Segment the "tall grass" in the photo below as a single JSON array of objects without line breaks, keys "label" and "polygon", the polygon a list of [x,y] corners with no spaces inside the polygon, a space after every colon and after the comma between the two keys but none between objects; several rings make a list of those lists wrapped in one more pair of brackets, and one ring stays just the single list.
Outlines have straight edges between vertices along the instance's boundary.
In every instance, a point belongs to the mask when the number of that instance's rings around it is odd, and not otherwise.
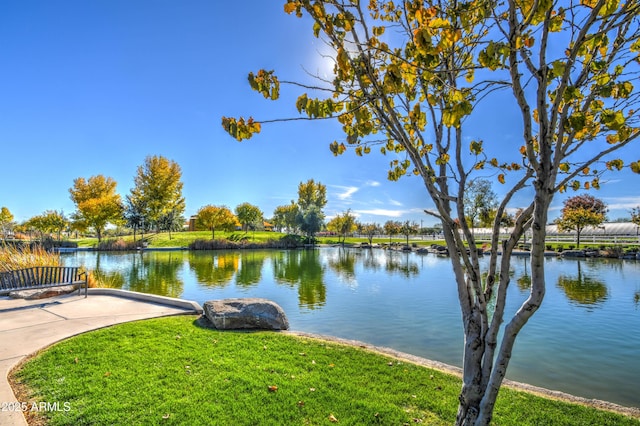
[{"label": "tall grass", "polygon": [[4,272],[14,270],[38,266],[61,266],[61,262],[59,254],[47,251],[42,246],[36,245],[32,246],[28,245],[17,246],[4,244],[0,248],[0,271]]}]

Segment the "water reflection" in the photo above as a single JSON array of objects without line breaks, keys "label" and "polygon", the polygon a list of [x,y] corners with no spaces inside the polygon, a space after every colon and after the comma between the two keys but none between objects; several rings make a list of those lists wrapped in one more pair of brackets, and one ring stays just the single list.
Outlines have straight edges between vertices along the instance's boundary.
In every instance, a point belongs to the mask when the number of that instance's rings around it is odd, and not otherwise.
[{"label": "water reflection", "polygon": [[224,287],[229,284],[238,268],[240,257],[239,252],[224,252],[189,252],[189,267],[195,274],[199,284],[208,287]]},{"label": "water reflection", "polygon": [[326,299],[326,286],[324,282],[324,268],[320,261],[319,250],[295,250],[293,251],[281,251],[272,256],[273,268],[274,277],[277,283],[287,285],[293,287],[298,286],[299,305],[308,309],[316,309],[325,305]]},{"label": "water reflection", "polygon": [[156,253],[152,256],[146,256],[141,253],[127,253],[127,267],[122,269],[111,269],[109,262],[103,267],[102,257],[106,256],[107,261],[112,260],[111,255],[99,253],[95,254],[95,267],[91,268],[95,276],[108,287],[115,288],[125,288],[132,291],[162,295],[172,297],[179,297],[184,291],[184,281],[178,276],[182,266],[182,254],[173,252]]},{"label": "water reflection", "polygon": [[267,252],[259,251],[244,252],[240,263],[240,267],[236,276],[236,284],[245,287],[256,285],[261,281],[263,265],[266,257],[267,257]]},{"label": "water reflection", "polygon": [[410,253],[404,252],[387,251],[385,254],[385,262],[384,266],[386,271],[389,273],[397,273],[406,278],[418,275],[420,271],[418,263],[410,259],[416,259],[412,255],[410,258]]},{"label": "water reflection", "polygon": [[356,265],[358,252],[351,250],[345,250],[344,248],[340,248],[331,256],[327,256],[327,263],[330,269],[335,272],[342,282],[348,283],[352,285],[356,283]]},{"label": "water reflection", "polygon": [[577,275],[572,276],[561,274],[558,278],[557,286],[563,290],[569,300],[574,302],[579,306],[590,308],[602,304],[608,297],[608,289],[604,282],[600,280],[588,275],[582,271],[582,261],[576,261],[577,267]]}]

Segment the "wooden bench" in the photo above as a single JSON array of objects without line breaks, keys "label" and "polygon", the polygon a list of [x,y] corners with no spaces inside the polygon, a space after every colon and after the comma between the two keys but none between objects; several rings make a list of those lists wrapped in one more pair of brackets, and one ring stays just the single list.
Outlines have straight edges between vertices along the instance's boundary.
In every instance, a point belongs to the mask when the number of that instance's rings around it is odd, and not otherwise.
[{"label": "wooden bench", "polygon": [[3,272],[0,272],[0,295],[16,291],[47,288],[70,285],[78,285],[78,295],[84,285],[86,299],[87,295],[87,276],[86,272],[81,272],[79,267],[49,266],[41,266]]}]

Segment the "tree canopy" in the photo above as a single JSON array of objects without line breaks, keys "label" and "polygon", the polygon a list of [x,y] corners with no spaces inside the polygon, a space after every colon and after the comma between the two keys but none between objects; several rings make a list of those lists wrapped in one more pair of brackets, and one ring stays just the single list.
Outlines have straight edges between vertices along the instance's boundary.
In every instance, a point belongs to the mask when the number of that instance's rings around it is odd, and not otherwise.
[{"label": "tree canopy", "polygon": [[215,230],[228,231],[233,231],[239,223],[237,218],[227,206],[221,206],[207,205],[200,208],[197,213],[197,225],[212,232],[212,239],[215,239]]},{"label": "tree canopy", "polygon": [[576,244],[579,249],[580,245],[580,236],[585,227],[596,227],[602,224],[606,219],[607,208],[603,201],[588,194],[584,194],[571,197],[564,201],[564,206],[562,210],[562,214],[558,222],[559,229],[563,231],[576,231]]},{"label": "tree canopy", "polygon": [[7,207],[3,206],[0,210],[0,231],[2,232],[3,238],[6,238],[6,234],[8,230],[9,226],[10,226],[14,219],[13,215]]},{"label": "tree canopy", "polygon": [[161,225],[167,222],[167,217],[181,217],[185,209],[185,201],[182,195],[183,184],[181,180],[182,173],[180,167],[177,163],[162,156],[148,156],[145,160],[143,165],[139,166],[134,181],[135,187],[131,189],[130,202],[139,208],[144,218],[145,226],[154,227],[158,233],[161,229]]},{"label": "tree canopy", "polygon": [[101,175],[91,176],[87,181],[81,177],[74,180],[74,185],[69,190],[73,202],[75,203],[77,210],[72,216],[73,220],[77,222],[81,222],[85,226],[93,228],[99,241],[101,241],[102,234],[107,224],[120,222],[122,216],[123,208],[120,195],[116,193],[116,189],[117,183],[112,178]]},{"label": "tree canopy", "polygon": [[247,202],[238,205],[235,209],[235,214],[243,229],[246,233],[250,227],[254,228],[261,224],[263,220],[263,213],[260,208]]},{"label": "tree canopy", "polygon": [[339,235],[339,239],[343,246],[347,236],[348,235],[356,230],[356,219],[349,209],[341,214],[337,215],[333,218],[327,223],[327,230],[334,232]]},{"label": "tree canopy", "polygon": [[[334,50],[333,80],[319,79],[316,86],[279,79],[273,71],[262,70],[249,75],[249,85],[268,99],[279,99],[281,85],[290,83],[304,91],[294,102],[302,120],[335,119],[342,125],[343,136],[328,145],[336,156],[352,148],[357,156],[377,151],[390,155],[388,178],[394,181],[411,172],[420,177],[435,207],[426,211],[439,219],[450,254],[455,275],[465,334],[463,380],[456,424],[481,426],[490,422],[497,395],[508,367],[516,337],[541,304],[545,293],[544,252],[548,211],[555,194],[569,189],[598,188],[602,172],[627,168],[640,173],[640,161],[613,158],[611,154],[639,139],[638,86],[640,75],[640,6],[638,0],[623,2],[606,0],[510,1],[500,3],[490,0],[429,2],[417,1],[287,0],[284,12],[311,18],[312,32]],[[490,176],[500,187],[501,196],[494,215],[491,254],[483,268],[475,250],[466,253],[465,247],[475,247],[475,239],[465,210],[464,195],[474,178]],[[509,263],[513,249],[527,229],[532,229],[530,294],[511,318],[505,318]],[[487,100],[506,102],[519,111],[521,135],[504,144],[499,122],[487,141],[477,137],[467,123]],[[268,120],[222,117],[223,128],[239,141],[260,132]],[[504,245],[498,242],[500,223],[508,206],[522,208]],[[509,205],[517,198],[522,205]]]}]

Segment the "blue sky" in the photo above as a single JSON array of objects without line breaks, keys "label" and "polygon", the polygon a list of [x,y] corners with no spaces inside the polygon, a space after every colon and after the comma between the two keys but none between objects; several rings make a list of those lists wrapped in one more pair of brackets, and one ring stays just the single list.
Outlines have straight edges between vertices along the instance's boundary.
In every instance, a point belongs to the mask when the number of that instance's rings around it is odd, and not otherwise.
[{"label": "blue sky", "polygon": [[[335,158],[327,145],[342,136],[338,124],[330,122],[296,122],[264,126],[262,134],[240,144],[225,134],[220,124],[221,116],[253,115],[257,120],[295,116],[294,102],[298,92],[282,89],[283,100],[272,102],[251,91],[246,80],[247,72],[273,68],[283,80],[308,79],[307,72],[324,74],[331,65],[320,55],[327,48],[312,36],[310,22],[283,13],[283,1],[248,0],[241,3],[227,1],[93,0],[27,0],[0,3],[0,205],[10,208],[18,222],[48,210],[62,210],[67,214],[75,210],[68,191],[75,178],[102,174],[116,179],[121,196],[130,192],[136,170],[148,155],[162,155],[177,162],[182,167],[187,217],[206,204],[224,204],[232,208],[245,201],[256,205],[269,217],[276,207],[297,198],[298,182],[314,179],[327,185],[328,203],[324,211],[330,217],[349,208],[364,222],[384,223],[387,219],[424,221],[425,226],[435,221],[422,211],[432,205],[418,178],[410,177],[393,183],[386,180],[389,157],[373,154],[360,158],[351,153]],[[497,144],[520,146],[517,111],[506,103],[488,104],[470,125],[471,138],[491,138]],[[623,173],[609,176],[596,195],[610,206],[610,218],[628,216],[628,209],[640,205],[639,176]],[[629,149],[622,155],[637,161],[637,150]],[[571,194],[556,197],[556,208]]]}]

